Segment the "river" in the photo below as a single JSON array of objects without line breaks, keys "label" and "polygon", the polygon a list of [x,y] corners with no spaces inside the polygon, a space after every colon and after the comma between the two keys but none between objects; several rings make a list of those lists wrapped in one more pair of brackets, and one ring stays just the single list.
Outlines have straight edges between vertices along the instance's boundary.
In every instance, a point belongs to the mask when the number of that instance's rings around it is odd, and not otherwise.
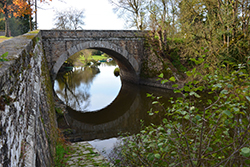
[{"label": "river", "polygon": [[[144,125],[148,125],[152,123],[157,124],[161,121],[164,115],[164,108],[157,105],[152,105],[153,99],[148,97],[147,94],[153,94],[156,96],[161,96],[160,101],[165,104],[164,107],[171,106],[168,101],[170,97],[177,97],[172,91],[157,88],[135,85],[130,83],[122,82],[119,76],[114,76],[114,70],[117,66],[112,63],[101,63],[101,65],[93,67],[74,67],[71,71],[58,75],[54,85],[54,89],[57,95],[67,106],[67,113],[64,118],[59,118],[58,123],[60,128],[70,129],[67,135],[66,135],[71,142],[87,141],[100,152],[107,156],[119,138],[120,135],[125,133],[132,134],[139,132],[143,122]],[[160,111],[159,114],[155,114],[151,116],[147,113],[151,109],[155,111]]]}]

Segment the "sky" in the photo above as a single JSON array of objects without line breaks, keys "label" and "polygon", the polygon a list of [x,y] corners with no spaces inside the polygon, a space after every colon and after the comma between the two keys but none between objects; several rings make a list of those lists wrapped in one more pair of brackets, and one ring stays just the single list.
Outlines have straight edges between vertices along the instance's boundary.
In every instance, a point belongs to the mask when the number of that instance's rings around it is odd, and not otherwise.
[{"label": "sky", "polygon": [[46,4],[42,3],[38,3],[37,19],[38,21],[38,29],[50,29],[55,28],[53,18],[54,20],[56,11],[58,11],[66,9],[72,7],[78,9],[84,9],[85,11],[84,13],[85,17],[84,19],[85,25],[81,27],[84,29],[91,30],[119,30],[126,29],[125,26],[124,21],[122,18],[118,18],[116,13],[114,13],[112,9],[112,5],[107,1],[109,0],[60,0],[65,2],[61,2],[58,0],[51,0],[53,1]]}]

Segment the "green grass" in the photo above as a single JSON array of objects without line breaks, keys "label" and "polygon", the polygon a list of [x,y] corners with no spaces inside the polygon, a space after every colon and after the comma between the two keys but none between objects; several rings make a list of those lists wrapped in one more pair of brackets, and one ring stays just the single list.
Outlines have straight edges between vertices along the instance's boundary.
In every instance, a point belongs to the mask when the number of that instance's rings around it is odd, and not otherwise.
[{"label": "green grass", "polygon": [[[88,60],[94,59],[96,61],[105,59],[106,61],[107,57],[100,55],[93,55],[89,57],[88,56]],[[80,60],[83,61],[85,61],[85,57],[84,56],[80,56]]]},{"label": "green grass", "polygon": [[59,167],[66,166],[66,162],[68,161],[70,157],[67,155],[72,154],[72,151],[69,146],[64,144],[65,143],[59,142],[58,144],[57,142],[56,149],[56,155],[54,159],[55,167]]},{"label": "green grass", "polygon": [[106,61],[107,57],[98,55],[94,55],[93,57],[92,55],[92,59],[96,60],[96,61],[105,59]]}]

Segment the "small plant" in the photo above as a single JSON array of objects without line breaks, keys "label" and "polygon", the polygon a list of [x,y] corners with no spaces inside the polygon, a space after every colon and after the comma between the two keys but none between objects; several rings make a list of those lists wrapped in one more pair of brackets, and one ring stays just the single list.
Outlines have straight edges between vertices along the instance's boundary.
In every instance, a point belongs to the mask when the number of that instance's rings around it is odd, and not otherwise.
[{"label": "small plant", "polygon": [[9,60],[5,58],[8,56],[8,52],[6,52],[0,56],[0,62],[9,61]]},{"label": "small plant", "polygon": [[60,116],[63,116],[64,114],[63,110],[59,108],[55,108],[56,113]]},{"label": "small plant", "polygon": [[73,152],[71,148],[70,147],[69,143],[65,140],[60,131],[59,133],[59,137],[56,143],[56,154],[54,158],[54,163],[55,165],[53,166],[57,167],[61,167],[66,166],[68,165],[66,164],[70,157],[69,158],[69,154],[71,154]]}]

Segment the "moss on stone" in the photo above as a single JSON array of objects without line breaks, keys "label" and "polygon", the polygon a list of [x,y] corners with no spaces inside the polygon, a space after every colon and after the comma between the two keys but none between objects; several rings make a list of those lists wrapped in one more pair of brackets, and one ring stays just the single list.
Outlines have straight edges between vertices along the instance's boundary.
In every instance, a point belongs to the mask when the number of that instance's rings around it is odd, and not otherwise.
[{"label": "moss on stone", "polygon": [[33,38],[37,35],[35,34],[33,34],[31,35],[27,34],[22,37],[29,39],[35,39]]},{"label": "moss on stone", "polygon": [[2,96],[0,96],[0,110],[5,110],[5,105],[10,105],[10,103],[14,101],[10,96],[6,95]]},{"label": "moss on stone", "polygon": [[37,34],[41,31],[38,29],[33,31],[28,32],[28,34]]},{"label": "moss on stone", "polygon": [[[154,78],[158,76],[162,71],[161,71],[162,69],[161,64],[159,64],[149,59],[145,60],[142,64],[142,69],[140,75],[140,77],[145,78]],[[153,67],[158,66],[160,70],[159,70],[156,68]]]},{"label": "moss on stone", "polygon": [[54,157],[55,153],[55,150],[56,142],[58,139],[58,133],[56,119],[56,115],[54,102],[54,98],[52,85],[48,69],[47,64],[47,62],[45,56],[43,56],[42,59],[42,84],[45,89],[46,95],[47,103],[49,107],[49,111],[47,111],[49,116],[50,128],[50,132],[48,137],[51,142],[49,143],[53,146],[50,147],[52,152],[51,153]]}]

